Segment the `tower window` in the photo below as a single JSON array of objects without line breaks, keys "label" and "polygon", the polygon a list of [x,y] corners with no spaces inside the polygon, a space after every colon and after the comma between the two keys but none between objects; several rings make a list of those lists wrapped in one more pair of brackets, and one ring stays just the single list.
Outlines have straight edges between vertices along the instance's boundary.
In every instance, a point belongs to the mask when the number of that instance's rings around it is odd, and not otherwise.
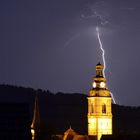
[{"label": "tower window", "polygon": [[95,105],[91,104],[91,113],[94,113],[94,106]]},{"label": "tower window", "polygon": [[103,76],[102,71],[101,70],[97,70],[96,75],[99,76]]},{"label": "tower window", "polygon": [[103,104],[102,107],[102,113],[106,113],[106,104]]}]

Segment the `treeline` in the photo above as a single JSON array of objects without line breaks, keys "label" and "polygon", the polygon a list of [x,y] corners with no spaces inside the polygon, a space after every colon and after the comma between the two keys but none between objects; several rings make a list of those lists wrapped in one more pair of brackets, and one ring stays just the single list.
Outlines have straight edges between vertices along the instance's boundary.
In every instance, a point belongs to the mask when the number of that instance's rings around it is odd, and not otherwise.
[{"label": "treeline", "polygon": [[[32,117],[34,102],[34,98],[36,94],[38,94],[40,110],[40,114],[42,123],[45,124],[46,128],[50,128],[51,132],[56,133],[64,133],[70,126],[77,132],[81,134],[87,134],[87,95],[83,94],[75,93],[65,93],[59,92],[54,94],[48,90],[47,91],[39,89],[37,90],[32,89],[34,88],[27,88],[14,86],[6,85],[0,85],[0,102],[25,102],[29,104],[30,108],[30,118],[32,121]],[[139,132],[140,132],[140,107],[129,107],[117,105],[112,104],[113,120],[113,130],[114,134],[120,133]]]}]

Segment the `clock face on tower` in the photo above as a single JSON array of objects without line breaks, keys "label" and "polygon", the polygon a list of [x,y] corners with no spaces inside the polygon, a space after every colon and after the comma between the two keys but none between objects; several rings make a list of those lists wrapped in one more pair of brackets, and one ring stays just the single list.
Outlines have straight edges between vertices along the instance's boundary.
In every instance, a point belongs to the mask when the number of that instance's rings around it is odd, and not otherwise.
[{"label": "clock face on tower", "polygon": [[101,88],[105,88],[105,82],[101,82],[100,85]]},{"label": "clock face on tower", "polygon": [[96,82],[93,82],[93,88],[96,88]]},{"label": "clock face on tower", "polygon": [[99,83],[93,82],[93,88],[97,88],[99,86],[101,88],[105,88],[106,84],[105,82],[101,82]]}]

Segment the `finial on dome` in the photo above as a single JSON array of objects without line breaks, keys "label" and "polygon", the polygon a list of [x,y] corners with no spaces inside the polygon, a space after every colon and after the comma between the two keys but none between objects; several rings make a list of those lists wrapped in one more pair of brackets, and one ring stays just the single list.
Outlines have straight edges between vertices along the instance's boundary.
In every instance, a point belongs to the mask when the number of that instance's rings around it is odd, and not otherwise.
[{"label": "finial on dome", "polygon": [[100,61],[99,61],[96,66],[101,65]]}]

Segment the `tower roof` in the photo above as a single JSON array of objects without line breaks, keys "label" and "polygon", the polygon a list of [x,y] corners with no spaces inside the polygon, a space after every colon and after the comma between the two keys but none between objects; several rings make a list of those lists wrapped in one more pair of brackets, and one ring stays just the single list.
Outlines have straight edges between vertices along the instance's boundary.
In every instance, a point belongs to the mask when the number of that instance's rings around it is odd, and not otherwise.
[{"label": "tower roof", "polygon": [[92,84],[93,86],[92,91],[91,89],[89,95],[92,96],[96,96],[101,97],[105,96],[106,97],[110,97],[110,95],[111,97],[110,92],[107,88],[107,84],[106,79],[103,74],[104,68],[104,66],[99,62],[96,66],[96,74],[94,78],[93,79],[93,83]]},{"label": "tower roof", "polygon": [[102,64],[99,62],[95,65],[98,66]]},{"label": "tower roof", "polygon": [[66,134],[76,135],[76,133],[71,127],[65,131],[65,135]]},{"label": "tower roof", "polygon": [[39,106],[38,97],[36,93],[35,99],[34,110],[33,114],[33,118],[31,126],[31,128],[35,129],[39,127],[40,123],[40,117],[39,110]]},{"label": "tower roof", "polygon": [[103,77],[103,72],[104,66],[99,62],[96,66],[96,77]]}]

